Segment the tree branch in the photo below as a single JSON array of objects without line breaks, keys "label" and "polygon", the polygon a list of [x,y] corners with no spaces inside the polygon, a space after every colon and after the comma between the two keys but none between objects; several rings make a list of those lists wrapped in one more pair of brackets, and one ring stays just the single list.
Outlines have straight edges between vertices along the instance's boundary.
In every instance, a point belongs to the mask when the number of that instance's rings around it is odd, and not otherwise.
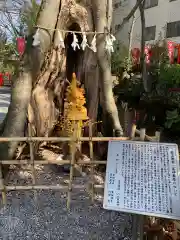
[{"label": "tree branch", "polygon": [[148,87],[147,76],[147,72],[145,58],[144,50],[145,48],[145,24],[146,26],[145,22],[144,7],[144,2],[139,5],[140,16],[141,18],[141,62],[142,76],[144,88],[145,91],[148,92]]},{"label": "tree branch", "polygon": [[107,26],[109,31],[110,31],[112,20],[113,7],[111,6],[113,6],[112,1],[113,0],[107,0]]},{"label": "tree branch", "polygon": [[119,29],[114,33],[117,34],[119,32],[130,19],[132,16],[133,18],[133,16],[140,5],[144,0],[138,0],[135,5],[130,12],[123,20],[119,27]]}]

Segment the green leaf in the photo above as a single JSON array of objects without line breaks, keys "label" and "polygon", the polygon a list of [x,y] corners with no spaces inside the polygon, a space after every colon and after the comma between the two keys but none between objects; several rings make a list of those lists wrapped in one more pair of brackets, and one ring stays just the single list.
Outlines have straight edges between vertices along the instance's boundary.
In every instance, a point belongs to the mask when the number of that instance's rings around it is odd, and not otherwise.
[{"label": "green leaf", "polygon": [[165,127],[169,129],[171,128],[173,124],[173,120],[165,122]]}]

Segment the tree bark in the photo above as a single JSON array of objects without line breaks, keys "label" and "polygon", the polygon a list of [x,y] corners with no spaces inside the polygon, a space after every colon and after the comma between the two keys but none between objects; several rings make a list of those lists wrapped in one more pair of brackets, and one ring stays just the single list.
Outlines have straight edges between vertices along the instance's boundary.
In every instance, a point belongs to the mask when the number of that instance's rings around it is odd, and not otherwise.
[{"label": "tree bark", "polygon": [[[37,76],[41,66],[44,59],[43,56],[50,46],[53,32],[48,30],[41,30],[39,32],[42,40],[39,48],[32,48],[27,50],[21,62],[21,68],[19,74],[15,80],[12,89],[11,101],[7,115],[2,136],[5,137],[19,137],[24,135],[24,127],[26,122],[28,106],[30,102],[32,90],[33,83],[36,79],[33,78]],[[55,1],[47,0],[42,1],[42,2],[38,20],[37,19],[37,24],[42,25],[53,30],[55,27],[59,11],[60,4],[59,0],[53,0]],[[11,142],[7,143],[0,143],[0,159],[12,159],[18,146],[18,142]],[[50,18],[49,10],[54,11]]]},{"label": "tree bark", "polygon": [[[104,112],[108,114],[111,120],[111,123],[115,131],[116,136],[120,136],[123,135],[123,131],[121,126],[120,123],[118,113],[113,94],[112,87],[111,66],[111,57],[109,53],[105,50],[105,34],[98,34],[97,37],[97,53],[98,65],[99,63],[101,77],[100,78],[100,86],[102,90],[102,97]],[[92,0],[92,4],[95,15],[95,24],[97,32],[106,32],[111,30],[107,28],[109,24],[110,27],[110,23],[107,24],[107,23],[109,19],[110,22],[111,17],[110,15],[108,20],[107,18],[107,1],[105,0]]]},{"label": "tree bark", "polygon": [[[27,109],[31,95],[32,86],[32,82],[31,67],[29,63],[28,57],[23,61],[25,62],[25,66],[23,66],[23,71],[20,72],[18,77],[14,83],[13,84],[12,90],[11,101],[7,115],[3,133],[1,137],[10,137],[23,136],[24,132],[24,127],[27,116]],[[18,142],[10,142],[8,143],[1,143],[0,146],[0,155],[2,159],[10,159],[12,158],[17,147]]]},{"label": "tree bark", "polygon": [[[25,124],[27,120],[27,115],[29,121],[34,127],[37,136],[49,136],[52,132],[54,124],[62,113],[62,107],[64,100],[64,91],[66,83],[66,78],[67,60],[66,51],[59,46],[59,39],[58,30],[67,30],[74,24],[78,25],[81,31],[95,31],[104,32],[107,27],[109,32],[112,15],[111,11],[107,12],[107,4],[105,0],[92,0],[92,5],[87,1],[81,1],[77,4],[75,0],[43,0],[40,9],[37,20],[37,26],[40,37],[40,45],[36,47],[30,47],[26,52],[21,62],[22,66],[19,75],[15,81],[13,87],[11,101],[4,127],[2,137],[17,137],[24,135]],[[77,68],[79,72],[80,79],[84,84],[88,101],[88,113],[91,119],[97,120],[97,110],[99,102],[99,88],[101,88],[104,112],[107,113],[116,132],[116,137],[123,134],[118,115],[118,113],[112,90],[110,54],[105,51],[105,38],[104,34],[97,35],[97,54],[87,48],[83,54],[83,57],[79,60]],[[0,143],[0,159],[12,159],[18,146],[18,142],[13,142],[9,143]],[[108,9],[112,9],[112,1],[109,0],[109,5]],[[62,33],[62,37],[65,39],[66,35]],[[89,36],[90,42],[93,36]],[[82,63],[83,58],[83,66],[79,65]]]}]

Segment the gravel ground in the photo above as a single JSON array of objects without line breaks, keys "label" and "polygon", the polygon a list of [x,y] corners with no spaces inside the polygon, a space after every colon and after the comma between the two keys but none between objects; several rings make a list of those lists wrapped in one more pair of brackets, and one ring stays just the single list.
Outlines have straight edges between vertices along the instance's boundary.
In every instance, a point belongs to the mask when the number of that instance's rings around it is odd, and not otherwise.
[{"label": "gravel ground", "polygon": [[[122,240],[120,239],[131,240],[131,216],[126,214],[102,209],[102,203],[97,201],[93,206],[85,189],[86,185],[87,179],[83,178],[76,178],[74,182],[77,184],[81,184],[85,188],[81,190],[73,190],[72,197],[71,209],[67,211],[66,204],[67,193],[55,191],[38,191],[37,196],[37,202],[35,199],[32,191],[22,192],[15,191],[7,193],[7,206],[0,205],[0,240],[24,240],[29,239],[34,240],[38,239],[43,240],[102,240]],[[56,174],[51,168],[38,166],[36,170],[37,184],[68,184],[68,176],[62,175],[62,173]],[[32,181],[31,173],[27,170],[21,169],[21,171],[15,169],[10,172],[9,177],[6,182],[6,184],[26,185]],[[0,87],[0,122],[3,120],[8,109],[10,98],[10,89],[5,87]],[[103,198],[99,194],[97,200],[102,199]]]},{"label": "gravel ground", "polygon": [[[33,240],[37,239],[46,240],[57,240],[61,239],[68,240],[119,240],[123,239],[126,240],[131,239],[131,217],[126,214],[113,211],[109,211],[102,209],[102,204],[98,201],[92,205],[87,193],[84,189],[80,190],[73,190],[72,197],[71,210],[66,210],[66,193],[48,190],[49,191],[38,191],[36,202],[32,191],[22,192],[13,191],[7,194],[8,198],[6,207],[1,205],[0,214],[0,239],[5,240],[22,240],[29,239]],[[67,184],[68,180],[68,176],[53,172],[48,166],[44,168],[40,166],[36,169],[36,173],[38,184],[54,184],[56,183]],[[7,184],[26,184],[31,182],[31,173],[27,170],[12,170]],[[79,177],[73,181],[77,184],[81,184],[85,186],[86,180]],[[101,199],[100,195],[97,199]]]}]

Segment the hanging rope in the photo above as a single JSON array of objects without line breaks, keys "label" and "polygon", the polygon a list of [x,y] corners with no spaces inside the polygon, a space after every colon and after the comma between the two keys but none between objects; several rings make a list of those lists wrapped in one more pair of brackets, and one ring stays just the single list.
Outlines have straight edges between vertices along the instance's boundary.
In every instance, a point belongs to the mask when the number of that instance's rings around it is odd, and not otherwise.
[{"label": "hanging rope", "polygon": [[80,31],[75,31],[69,30],[57,29],[56,27],[56,29],[44,27],[39,25],[36,25],[35,28],[43,29],[47,30],[58,31],[66,33],[70,33],[83,34],[83,33],[87,35],[90,34],[96,34],[94,33],[99,34],[104,34],[108,35],[110,33],[106,32],[102,32],[90,31],[82,31],[84,32]]},{"label": "hanging rope", "polygon": [[[103,32],[89,31],[85,32],[68,30],[56,29],[47,28],[42,26],[36,25],[37,30],[33,38],[34,38],[33,45],[34,46],[40,45],[40,40],[39,29],[43,29],[48,30],[58,31],[59,42],[59,46],[63,47],[64,49],[65,45],[62,37],[62,33],[69,33],[73,35],[73,41],[71,45],[74,51],[76,51],[76,49],[80,49],[80,47],[83,51],[87,48],[86,47],[90,48],[93,52],[97,52],[96,39],[97,41],[97,34],[102,34],[106,35],[105,40],[105,49],[110,53],[114,52],[114,50],[113,45],[116,39],[110,32]],[[88,35],[90,34],[94,35],[93,39],[90,46],[89,47],[86,35]],[[81,44],[79,44],[76,34],[81,34],[83,38]]]}]

